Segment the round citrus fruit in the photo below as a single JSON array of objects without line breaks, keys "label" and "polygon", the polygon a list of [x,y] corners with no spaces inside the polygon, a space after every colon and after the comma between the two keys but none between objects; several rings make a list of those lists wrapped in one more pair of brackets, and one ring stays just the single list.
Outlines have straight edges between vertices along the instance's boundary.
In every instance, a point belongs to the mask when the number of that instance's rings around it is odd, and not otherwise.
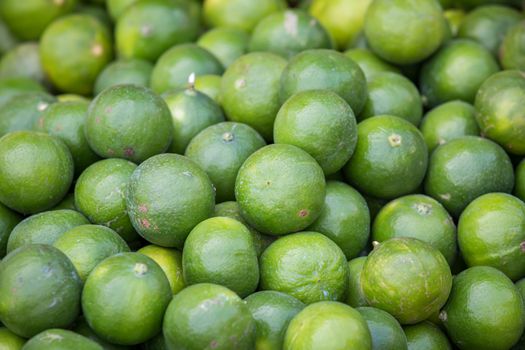
[{"label": "round citrus fruit", "polygon": [[466,206],[474,199],[486,193],[495,192],[505,192],[510,193],[514,184],[514,178],[512,165],[510,159],[503,149],[493,142],[479,137],[466,136],[451,141],[437,148],[431,156],[425,184],[425,193],[439,201],[453,216],[458,217]]},{"label": "round citrus fruit", "polygon": [[477,266],[465,270],[455,277],[451,295],[440,316],[448,334],[455,344],[465,349],[509,349],[520,337],[525,325],[524,302],[517,288],[513,285],[512,281],[501,272],[494,268],[485,266]]},{"label": "round citrus fruit", "polygon": [[383,310],[371,307],[359,307],[357,310],[367,323],[372,339],[372,350],[392,349],[401,350],[407,350],[407,339],[399,322],[391,315]]},{"label": "round citrus fruit", "polygon": [[348,264],[342,251],[335,243],[325,236],[316,232],[302,232],[282,237],[271,244],[263,253],[260,259],[261,280],[260,287],[264,290],[275,290],[286,293],[297,298],[306,304],[314,303],[318,301],[327,300],[340,301],[345,299],[348,282]]},{"label": "round citrus fruit", "polygon": [[94,84],[98,75],[111,60],[113,55],[110,35],[108,29],[100,22],[92,16],[79,14],[64,17],[57,20],[47,27],[40,42],[40,52],[42,64],[45,72],[53,84],[61,91],[88,95],[92,93]]},{"label": "round citrus fruit", "polygon": [[374,0],[369,7],[365,17],[364,32],[368,43],[374,52],[387,61],[397,64],[405,65],[419,62],[430,56],[440,46],[444,39],[447,24],[438,1],[432,0],[419,0],[415,2],[411,0]]},{"label": "round citrus fruit", "polygon": [[39,48],[39,44],[32,42],[26,42],[18,45],[3,55],[0,61],[0,78],[4,79],[6,78],[27,77],[45,85],[49,85],[49,82],[46,77],[41,63]]},{"label": "round citrus fruit", "polygon": [[25,214],[40,212],[57,204],[66,194],[72,182],[74,169],[72,157],[66,145],[56,137],[41,133],[26,131],[17,131],[4,136],[0,140],[0,202],[17,211]]},{"label": "round citrus fruit", "polygon": [[85,281],[90,273],[96,265],[106,258],[122,252],[128,252],[129,248],[124,240],[114,231],[104,226],[94,225],[80,225],[62,234],[52,245],[62,251],[71,261],[75,267],[81,280]]},{"label": "round citrus fruit", "polygon": [[499,55],[501,64],[504,69],[509,69],[525,70],[525,61],[524,57],[525,47],[523,43],[525,38],[525,21],[523,21],[510,28],[505,37],[500,48]]},{"label": "round citrus fruit", "polygon": [[21,350],[27,340],[19,336],[12,332],[8,329],[4,327],[0,327],[0,344],[3,348],[3,350]]},{"label": "round citrus fruit", "polygon": [[403,76],[399,74],[391,72],[376,73],[368,82],[368,98],[362,111],[358,117],[358,121],[380,115],[392,115],[403,118],[417,126],[420,123],[423,111],[422,100],[418,90],[412,82]]},{"label": "round citrus fruit", "polygon": [[255,348],[256,330],[256,324],[246,303],[233,292],[225,287],[208,283],[201,283],[186,288],[174,296],[166,311],[163,324],[163,332],[168,348],[194,350],[210,348],[218,350],[241,349],[251,349]]},{"label": "round citrus fruit", "polygon": [[187,89],[175,89],[165,92],[162,97],[171,111],[173,126],[173,140],[169,149],[170,153],[175,153],[184,154],[186,148],[192,139],[201,131],[210,126],[224,121],[225,119],[222,111],[219,105],[211,98],[203,93],[196,90],[192,84]]},{"label": "round citrus fruit", "polygon": [[331,174],[340,170],[353,154],[357,141],[357,129],[354,113],[348,104],[334,92],[327,90],[310,90],[297,93],[285,102],[278,112],[274,125],[274,143],[279,144],[288,144],[296,146],[308,152],[321,166],[326,174]]},{"label": "round citrus fruit", "polygon": [[372,349],[372,339],[366,322],[359,312],[347,305],[338,302],[328,301],[313,304],[306,307],[293,318],[286,332],[285,336],[283,350],[319,349],[344,350],[348,349],[361,350],[368,350]]},{"label": "round citrus fruit", "polygon": [[[297,147],[291,145],[279,144],[263,147],[251,155],[240,168],[236,181],[235,194],[242,215],[251,226],[264,233],[275,235],[279,235],[302,230],[314,222],[320,214],[322,209],[325,195],[325,179],[322,169],[314,159],[309,154]],[[282,175],[285,168],[286,176]]]},{"label": "round citrus fruit", "polygon": [[165,0],[142,0],[129,5],[116,19],[115,34],[116,50],[121,58],[135,58],[148,60],[154,62],[168,49],[174,45],[188,42],[196,38],[200,29],[198,21],[191,13],[189,2]]},{"label": "round citrus fruit", "polygon": [[89,108],[86,121],[85,132],[90,147],[99,155],[106,158],[123,158],[138,162],[143,161],[154,155],[166,151],[173,138],[171,114],[165,102],[150,89],[135,85],[118,85],[106,89],[94,99]]},{"label": "round citrus fruit", "polygon": [[436,249],[424,242],[413,238],[393,238],[378,244],[367,258],[361,276],[362,288],[367,301],[372,306],[386,311],[396,317],[401,324],[414,324],[426,319],[441,308],[447,300],[452,286],[452,277],[449,266],[441,253]]},{"label": "round citrus fruit", "polygon": [[491,266],[500,270],[513,280],[525,277],[525,204],[517,198],[505,193],[490,193],[479,197],[471,202],[461,214],[458,225],[458,242],[463,257],[468,266]]},{"label": "round citrus fruit", "polygon": [[426,113],[421,123],[420,128],[430,152],[434,151],[438,146],[452,140],[465,136],[479,136],[480,132],[475,117],[475,110],[472,105],[462,101],[451,101],[440,105]]},{"label": "round citrus fruit", "polygon": [[356,115],[361,112],[365,104],[367,97],[367,89],[365,76],[359,65],[350,58],[341,53],[332,50],[322,49],[314,49],[304,51],[290,59],[288,64],[282,73],[280,97],[283,102],[298,92],[308,90],[330,90],[340,95],[350,106]]},{"label": "round citrus fruit", "polygon": [[517,71],[503,71],[493,75],[484,82],[479,89],[475,100],[476,114],[476,118],[483,135],[501,145],[507,152],[518,155],[525,155],[525,77],[523,72]]},{"label": "round citrus fruit", "polygon": [[195,163],[186,157],[174,154],[162,154],[150,158],[137,167],[131,176],[127,187],[126,202],[127,211],[133,225],[139,234],[152,243],[162,246],[182,248],[185,239],[192,229],[199,223],[212,215],[214,207],[214,192],[213,185],[204,171]]},{"label": "round citrus fruit", "polygon": [[56,329],[48,329],[36,335],[27,341],[23,348],[25,350],[38,350],[42,349],[65,350],[73,349],[80,350],[102,350],[103,348],[95,342],[83,336],[68,330],[54,328]]},{"label": "round citrus fruit", "polygon": [[456,232],[456,227],[451,217],[442,205],[431,197],[417,194],[400,197],[390,202],[380,210],[374,221],[372,228],[372,240],[382,242],[394,237],[407,237],[416,238],[429,244],[441,252],[451,266],[454,262],[457,253]]},{"label": "round citrus fruit", "polygon": [[285,333],[292,318],[303,309],[305,305],[297,299],[287,294],[275,291],[261,291],[248,296],[245,300],[250,311],[256,323],[256,349],[274,350],[278,350],[282,349]]},{"label": "round citrus fruit", "polygon": [[359,307],[368,305],[362,289],[361,278],[362,271],[367,258],[366,256],[362,256],[353,259],[348,262],[349,276],[347,295],[346,303],[353,307]]},{"label": "round citrus fruit", "polygon": [[129,59],[123,60],[118,60],[111,63],[106,66],[97,77],[94,87],[94,94],[95,96],[101,93],[104,89],[121,84],[133,84],[143,86],[149,86],[150,78],[153,69],[153,65],[149,62],[141,59]]},{"label": "round citrus fruit", "polygon": [[247,124],[255,129],[268,141],[272,140],[274,120],[281,105],[279,97],[280,79],[287,62],[284,58],[271,53],[251,53],[241,57],[230,65],[224,74],[221,82],[220,101],[228,120]]},{"label": "round citrus fruit", "polygon": [[440,50],[428,61],[423,65],[420,77],[420,84],[421,92],[425,101],[428,106],[433,107],[452,100],[461,100],[469,103],[473,103],[477,92],[484,81],[493,74],[499,71],[499,67],[497,61],[487,49],[480,44],[469,40],[459,39],[450,42]]},{"label": "round citrus fruit", "polygon": [[172,297],[171,289],[167,278],[160,266],[150,258],[142,254],[129,252],[115,255],[105,259],[94,268],[86,280],[82,294],[82,310],[88,324],[101,338],[112,343],[127,345],[133,345],[141,343],[155,336],[162,329],[162,319],[165,311]]},{"label": "round citrus fruit", "polygon": [[224,69],[219,60],[211,53],[207,50],[195,44],[181,44],[173,47],[163,53],[157,61],[152,72],[151,77],[150,85],[153,90],[158,93],[162,93],[174,88],[178,88],[185,87],[191,74],[199,75],[216,74],[222,74]]},{"label": "round citrus fruit", "polygon": [[208,127],[196,135],[191,141],[185,151],[185,155],[197,163],[208,175],[213,183],[216,190],[216,202],[230,201],[235,199],[234,191],[235,187],[235,182],[239,169],[246,159],[253,153],[267,144],[258,132],[249,126],[245,124],[233,122],[223,122]]},{"label": "round citrus fruit", "polygon": [[177,249],[166,248],[154,245],[146,245],[136,252],[146,255],[155,261],[163,270],[170,284],[173,294],[176,294],[185,287],[185,283],[183,275],[182,260],[182,255]]},{"label": "round citrus fruit", "polygon": [[182,259],[184,278],[188,285],[203,283],[212,283],[222,285],[237,293],[241,297],[245,297],[252,293],[256,290],[259,280],[259,269],[256,251],[250,231],[241,223],[235,219],[224,217],[213,217],[198,224],[190,233],[185,241]]},{"label": "round citrus fruit", "polygon": [[43,112],[35,124],[35,130],[45,132],[53,136],[60,138],[68,147],[71,153],[75,167],[75,172],[77,176],[87,167],[99,159],[98,155],[91,150],[84,134],[84,126],[89,104],[83,101],[73,101],[69,102],[60,102],[52,104]]},{"label": "round citrus fruit", "polygon": [[16,334],[26,338],[31,337],[44,330],[55,327],[67,327],[78,317],[81,291],[81,281],[72,263],[62,252],[52,246],[40,244],[32,244],[20,248],[7,255],[0,263],[0,321]]},{"label": "round citrus fruit", "polygon": [[250,38],[249,34],[245,31],[241,29],[228,27],[219,27],[210,30],[201,35],[197,42],[198,45],[206,49],[216,56],[224,67],[227,68],[238,58],[247,52]]},{"label": "round citrus fruit", "polygon": [[313,224],[308,227],[309,230],[324,234],[336,243],[341,248],[347,259],[355,258],[365,247],[368,241],[370,230],[370,214],[365,200],[360,193],[350,186],[340,181],[328,181],[326,185],[326,193],[324,206],[319,217]]},{"label": "round citrus fruit", "polygon": [[138,236],[133,227],[126,211],[125,198],[126,187],[133,172],[137,166],[132,162],[122,159],[114,159],[103,160],[93,164],[82,173],[77,180],[75,187],[75,205],[78,210],[87,216],[92,223],[106,226],[114,230],[128,242],[137,238]]},{"label": "round citrus fruit", "polygon": [[452,350],[452,347],[446,335],[435,325],[427,321],[425,321],[418,324],[404,327],[404,331],[408,342],[408,350],[432,349],[437,350]]},{"label": "round citrus fruit", "polygon": [[0,106],[2,106],[7,102],[13,97],[15,96],[24,94],[28,92],[46,92],[46,89],[39,83],[29,78],[25,77],[15,77],[13,78],[8,78],[0,79]]},{"label": "round citrus fruit", "polygon": [[427,147],[422,135],[414,125],[399,117],[384,115],[367,119],[358,124],[358,137],[357,146],[354,154],[344,168],[345,176],[358,189],[369,195],[381,198],[393,198],[410,193],[417,189],[423,180],[427,169],[428,155]]},{"label": "round citrus fruit", "polygon": [[249,47],[249,51],[260,51],[271,52],[282,56],[288,58],[308,49],[332,48],[332,40],[329,34],[318,21],[304,10],[300,9],[294,9],[271,14],[260,21],[254,29],[250,39]]},{"label": "round citrus fruit", "polygon": [[385,72],[400,73],[400,70],[396,67],[383,60],[376,55],[368,49],[364,48],[354,48],[345,52],[344,54],[349,57],[357,63],[360,67],[365,75],[366,79],[370,81],[375,74]]},{"label": "round citrus fruit", "polygon": [[8,240],[11,234],[14,227],[22,220],[22,216],[13,211],[1,204],[0,205],[0,260],[6,255],[7,247]]}]

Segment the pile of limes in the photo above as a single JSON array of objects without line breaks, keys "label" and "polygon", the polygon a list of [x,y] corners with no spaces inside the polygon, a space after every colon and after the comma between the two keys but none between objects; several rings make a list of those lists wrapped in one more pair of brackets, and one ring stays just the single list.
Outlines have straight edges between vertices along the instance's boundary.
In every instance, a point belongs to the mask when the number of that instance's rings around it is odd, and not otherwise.
[{"label": "pile of limes", "polygon": [[517,0],[0,0],[0,350],[238,350],[524,350],[525,338],[525,3]]}]

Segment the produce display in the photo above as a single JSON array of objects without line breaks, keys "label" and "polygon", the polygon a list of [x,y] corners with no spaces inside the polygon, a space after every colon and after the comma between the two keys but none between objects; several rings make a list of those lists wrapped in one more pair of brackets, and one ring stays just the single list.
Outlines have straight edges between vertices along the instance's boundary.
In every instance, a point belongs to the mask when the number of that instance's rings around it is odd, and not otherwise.
[{"label": "produce display", "polygon": [[525,2],[521,0],[0,0],[0,350],[525,350]]}]

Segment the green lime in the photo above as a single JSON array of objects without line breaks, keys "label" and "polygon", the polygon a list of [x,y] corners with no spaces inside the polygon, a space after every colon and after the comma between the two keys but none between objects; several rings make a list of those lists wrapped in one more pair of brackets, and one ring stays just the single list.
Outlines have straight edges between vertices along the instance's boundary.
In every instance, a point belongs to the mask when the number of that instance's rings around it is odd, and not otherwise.
[{"label": "green lime", "polygon": [[200,28],[197,20],[191,13],[190,2],[166,0],[141,0],[131,4],[117,17],[115,29],[115,40],[116,50],[120,58],[136,58],[155,62],[166,50],[175,45],[191,41],[197,37]]},{"label": "green lime", "polygon": [[129,7],[135,3],[139,1],[140,0],[105,0],[106,6],[108,13],[113,20],[117,20],[120,15],[126,11],[128,7]]},{"label": "green lime", "polygon": [[89,222],[83,215],[76,211],[64,209],[44,212],[30,216],[23,220],[13,228],[9,237],[7,244],[7,254],[22,246],[32,244],[47,244],[51,245],[65,232],[77,226],[89,224]]},{"label": "green lime", "polygon": [[336,181],[328,181],[326,185],[326,194],[324,202],[324,206],[319,217],[313,224],[308,227],[308,230],[322,233],[332,240],[341,248],[347,259],[353,259],[364,249],[368,241],[370,230],[370,215],[366,201],[361,194],[350,186],[342,182]]},{"label": "green lime", "polygon": [[475,117],[475,110],[472,105],[462,101],[451,101],[438,106],[426,113],[421,123],[420,128],[431,154],[438,146],[454,139],[469,135],[474,136],[479,136],[480,132]]},{"label": "green lime", "polygon": [[203,283],[212,283],[222,285],[237,293],[242,298],[247,296],[256,290],[259,280],[259,269],[255,247],[250,231],[241,223],[234,219],[226,217],[213,217],[198,224],[190,233],[185,241],[182,259],[184,278],[188,285]]},{"label": "green lime", "polygon": [[[253,153],[267,144],[264,140],[253,128],[245,124],[232,122],[223,122],[208,127],[197,134],[191,141],[186,149],[185,155],[197,163],[202,169],[206,171],[216,190],[216,201],[220,203],[226,201],[235,200],[235,182],[239,169],[246,159]],[[192,113],[190,117],[196,119]]]},{"label": "green lime", "polygon": [[403,119],[395,116],[383,115],[367,119],[358,124],[358,140],[356,149],[354,154],[344,168],[346,178],[359,190],[369,195],[385,199],[398,197],[415,191],[423,181],[427,167],[428,153],[426,145],[422,135],[414,125]]},{"label": "green lime", "polygon": [[66,145],[56,137],[41,133],[28,131],[17,131],[0,138],[0,202],[9,207],[21,213],[34,213],[42,211],[54,206],[66,195],[73,179],[74,170],[72,157]]},{"label": "green lime", "polygon": [[452,347],[446,335],[436,326],[430,322],[426,321],[414,325],[403,327],[408,343],[408,350],[419,350],[423,349],[442,350],[452,350]]},{"label": "green lime", "polygon": [[121,84],[133,84],[143,86],[149,86],[150,78],[153,69],[153,65],[149,62],[141,59],[130,59],[126,60],[120,60],[112,62],[105,67],[97,77],[94,88],[94,94],[95,96],[99,94],[105,89],[109,87]]},{"label": "green lime", "polygon": [[242,29],[226,27],[219,27],[210,30],[201,35],[197,42],[198,45],[206,49],[214,55],[221,63],[225,68],[229,67],[233,62],[248,51],[248,46],[250,38],[249,34]]},{"label": "green lime", "polygon": [[22,216],[6,207],[0,203],[0,260],[6,255],[7,250],[7,246],[8,240],[15,226],[22,220]]},{"label": "green lime", "polygon": [[383,60],[376,55],[371,51],[365,48],[354,48],[343,53],[356,62],[360,67],[365,75],[366,78],[369,82],[373,76],[378,73],[387,72],[396,73],[400,73],[400,70],[396,67]]},{"label": "green lime", "polygon": [[260,287],[264,290],[275,290],[286,293],[300,300],[306,304],[310,304],[320,301],[327,300],[340,301],[345,299],[348,282],[348,264],[342,251],[335,243],[325,236],[316,232],[303,232],[285,236],[272,243],[263,253],[260,260],[261,280]]},{"label": "green lime", "polygon": [[525,155],[525,77],[523,72],[517,71],[503,71],[493,75],[483,83],[477,94],[475,101],[476,112],[476,118],[479,126],[483,134],[488,138],[500,144],[507,152],[518,155]]},{"label": "green lime", "polygon": [[137,162],[144,161],[152,156],[166,151],[173,138],[171,114],[168,107],[162,98],[146,87],[134,85],[117,85],[107,89],[97,96],[90,105],[87,116],[85,128],[86,137],[91,148],[99,155],[106,158],[122,158]]},{"label": "green lime", "polygon": [[163,270],[170,284],[173,294],[176,294],[185,287],[185,282],[183,276],[182,255],[177,249],[166,248],[154,245],[146,245],[136,252],[146,255],[155,261]]},{"label": "green lime", "polygon": [[270,14],[285,8],[287,3],[283,0],[259,0],[255,2],[251,0],[205,0],[203,7],[203,16],[206,23],[209,27],[230,27],[242,29],[250,32],[257,24],[261,20]]},{"label": "green lime", "polygon": [[49,84],[46,77],[41,64],[39,49],[39,45],[37,43],[29,42],[27,43],[23,43],[18,45],[3,55],[0,61],[0,78],[3,79],[8,78],[25,77],[36,81],[43,84]]},{"label": "green lime", "polygon": [[212,216],[215,202],[213,186],[206,173],[195,163],[186,157],[174,154],[162,154],[150,158],[138,166],[131,176],[127,187],[126,202],[127,211],[133,225],[139,234],[150,242],[161,246],[182,248],[185,239],[192,229],[200,222]]},{"label": "green lime", "polygon": [[15,36],[23,40],[37,40],[47,27],[59,17],[71,12],[79,1],[75,0],[63,0],[59,1],[39,0],[26,0],[22,2],[14,0],[3,0],[0,4],[0,14],[3,19]]},{"label": "green lime", "polygon": [[368,350],[372,349],[372,339],[366,322],[359,312],[347,305],[338,302],[330,301],[322,301],[310,305],[306,307],[293,318],[286,332],[283,350],[307,350],[320,349],[343,350],[351,349],[356,350]]},{"label": "green lime", "polygon": [[423,111],[422,99],[416,86],[409,80],[400,74],[389,72],[377,73],[368,81],[368,98],[362,111],[358,117],[358,121],[380,115],[393,115],[404,119],[417,126],[420,123]]},{"label": "green lime", "polygon": [[243,217],[250,225],[261,232],[274,235],[281,235],[302,230],[310,225],[319,217],[324,203],[325,191],[325,179],[322,169],[314,159],[306,152],[295,146],[282,144],[274,144],[260,149],[251,155],[241,167],[237,176],[235,188],[235,195]]},{"label": "green lime", "polygon": [[360,307],[368,305],[362,289],[361,280],[361,274],[365,263],[367,258],[366,256],[362,256],[353,259],[348,262],[349,276],[347,295],[346,303],[353,307]]},{"label": "green lime", "polygon": [[[112,344],[104,340],[97,336],[95,332],[91,329],[82,315],[76,322],[75,327],[71,330],[76,333],[81,335],[99,344],[105,350],[131,350],[132,348],[130,347]],[[67,350],[69,349],[64,349]]]},{"label": "green lime", "polygon": [[234,201],[227,201],[215,205],[214,217],[228,217],[236,220],[242,223],[251,233],[253,241],[258,256],[259,258],[262,253],[276,238],[275,236],[264,235],[250,226],[248,224],[241,215],[239,205]]},{"label": "green lime", "polygon": [[195,44],[181,44],[173,47],[162,54],[156,63],[152,72],[150,84],[152,89],[158,93],[162,93],[174,88],[180,88],[184,87],[188,84],[190,75],[193,74],[197,75],[222,74],[224,69],[219,60],[211,53],[207,50]]},{"label": "green lime", "polygon": [[413,238],[393,238],[378,244],[367,258],[361,276],[362,288],[367,301],[372,306],[386,311],[398,319],[401,324],[414,324],[424,320],[441,308],[447,300],[452,286],[452,277],[449,266],[441,253],[436,249],[424,242]]},{"label": "green lime", "polygon": [[184,154],[186,148],[192,139],[200,132],[211,125],[225,121],[224,115],[219,105],[210,97],[196,90],[192,84],[187,89],[175,89],[165,92],[162,97],[171,111],[173,126],[173,140],[169,150],[172,153]]},{"label": "green lime", "polygon": [[104,226],[94,225],[82,225],[73,228],[60,236],[52,245],[62,251],[71,261],[75,267],[81,280],[85,281],[90,273],[96,265],[106,258],[122,252],[128,252],[129,248],[124,240],[114,231]]},{"label": "green lime", "polygon": [[87,102],[87,103],[91,102],[91,99],[77,94],[70,94],[66,93],[64,94],[60,94],[56,96],[58,102]]},{"label": "green lime", "polygon": [[52,104],[46,108],[35,123],[35,130],[48,133],[50,135],[60,138],[68,147],[71,153],[75,167],[75,174],[78,175],[86,168],[93,163],[100,159],[97,154],[92,151],[86,139],[84,132],[85,119],[86,119],[89,103],[82,101],[72,101],[70,102],[60,102]]},{"label": "green lime", "polygon": [[99,337],[112,343],[124,345],[133,345],[141,343],[155,336],[162,329],[162,319],[165,311],[172,297],[171,289],[167,278],[160,266],[150,258],[142,254],[129,252],[115,255],[105,259],[94,268],[87,279],[82,294],[82,310],[87,322]]},{"label": "green lime", "polygon": [[419,0],[415,2],[411,0],[374,0],[369,7],[365,17],[364,32],[368,43],[373,51],[382,58],[395,64],[406,65],[419,62],[430,56],[443,42],[447,28],[447,24],[438,1],[432,0]]},{"label": "green lime", "polygon": [[0,347],[4,350],[21,350],[24,345],[26,341],[27,340],[21,337],[20,337],[8,329],[4,327],[0,327]]},{"label": "green lime", "polygon": [[42,92],[40,93],[46,92],[45,88],[39,83],[32,79],[25,77],[15,77],[13,78],[6,78],[0,79],[0,105],[1,107],[13,97],[19,95],[27,93]]},{"label": "green lime", "polygon": [[515,285],[522,296],[525,302],[525,278],[522,279],[515,283]]},{"label": "green lime", "polygon": [[40,52],[43,69],[53,84],[61,91],[86,95],[91,95],[97,76],[111,60],[113,55],[110,33],[104,25],[92,16],[79,14],[67,16],[54,21],[45,31],[40,42]]},{"label": "green lime", "polygon": [[397,350],[407,350],[407,339],[399,322],[391,315],[383,310],[371,307],[359,307],[357,310],[367,323],[372,339],[372,350],[394,349]]},{"label": "green lime", "polygon": [[279,110],[274,125],[274,143],[279,144],[288,144],[296,146],[309,153],[320,165],[323,169],[324,173],[329,175],[338,171],[346,164],[354,152],[357,141],[357,130],[356,121],[353,111],[343,98],[330,90],[310,90],[297,93],[288,99]]},{"label": "green lime", "polygon": [[4,103],[0,109],[0,137],[10,132],[22,130],[32,130],[38,120],[49,107],[51,105],[56,102],[55,97],[45,92],[28,92],[12,97]]},{"label": "green lime", "polygon": [[453,9],[446,9],[444,12],[444,16],[446,19],[452,35],[452,37],[457,37],[459,29],[461,25],[467,14],[466,13],[463,9],[457,9],[451,8]]},{"label": "green lime", "polygon": [[0,263],[0,321],[16,334],[23,337],[28,338],[46,329],[57,327],[67,327],[75,320],[79,313],[79,303],[81,292],[81,281],[72,263],[62,252],[52,246],[40,244],[32,244],[20,248],[7,255]]},{"label": "green lime", "polygon": [[371,0],[312,0],[309,8],[309,12],[318,19],[331,35],[335,41],[336,45],[339,49],[344,49],[353,46],[356,42],[363,28],[365,15]]},{"label": "green lime", "polygon": [[429,244],[441,252],[451,267],[455,260],[457,252],[456,233],[456,227],[453,220],[443,206],[433,198],[423,195],[416,194],[400,197],[390,202],[380,210],[374,221],[372,228],[372,240],[382,242],[394,237],[407,237],[416,238]]},{"label": "green lime", "polygon": [[516,179],[514,192],[516,196],[522,200],[523,201],[525,201],[525,161],[523,161],[517,166],[516,170],[515,179]]},{"label": "green lime", "polygon": [[428,106],[433,107],[452,100],[461,100],[469,103],[473,103],[477,92],[484,81],[493,74],[499,71],[499,67],[497,62],[490,52],[480,44],[469,40],[459,39],[450,42],[440,50],[428,61],[423,65],[420,77],[420,87],[425,102]]},{"label": "green lime", "polygon": [[513,280],[517,280],[525,276],[525,204],[519,199],[508,194],[500,193],[489,193],[475,199],[467,206],[461,215],[458,225],[458,242],[463,257],[468,266],[491,266],[500,270]]},{"label": "green lime", "polygon": [[209,349],[221,350],[240,349],[251,349],[255,348],[256,332],[256,324],[246,303],[233,292],[225,287],[208,283],[201,283],[186,288],[176,295],[169,305],[164,317],[163,332],[168,349],[186,349],[190,350]]},{"label": "green lime", "polygon": [[466,136],[451,141],[437,148],[431,156],[425,182],[425,193],[439,201],[454,217],[458,217],[466,206],[474,199],[486,193],[495,192],[503,192],[510,193],[514,185],[514,178],[512,165],[508,156],[501,147],[489,140],[473,136]]},{"label": "green lime", "polygon": [[125,197],[126,187],[133,172],[137,166],[133,163],[129,161],[121,159],[106,159],[93,164],[82,173],[77,180],[75,187],[75,205],[79,211],[85,214],[92,223],[106,226],[114,230],[128,242],[132,241],[138,237],[126,212]]},{"label": "green lime", "polygon": [[359,65],[347,56],[341,53],[332,50],[322,49],[305,50],[291,59],[282,74],[280,95],[283,102],[298,92],[308,90],[330,90],[338,94],[347,101],[354,113],[357,115],[361,112],[365,104],[367,97],[367,89],[365,76]]},{"label": "green lime", "polygon": [[506,6],[496,5],[486,5],[475,8],[469,12],[462,21],[458,31],[458,37],[475,40],[485,47],[496,57],[501,44],[508,30],[524,18],[523,15],[516,10]]},{"label": "green lime", "polygon": [[[78,4],[76,8],[75,13],[79,14],[83,14],[91,16],[96,19],[103,24],[109,29],[113,27],[113,22],[110,16],[106,10],[104,6],[99,5],[104,5],[106,0],[87,0],[87,2],[92,2],[86,4],[82,3]],[[86,0],[80,0],[81,2]]]},{"label": "green lime", "polygon": [[102,346],[91,340],[83,336],[68,330],[61,329],[55,328],[57,329],[48,329],[36,335],[27,341],[23,348],[25,350],[39,350],[43,349],[64,350],[74,349],[77,350],[103,350]]},{"label": "green lime", "polygon": [[305,306],[301,301],[287,294],[275,291],[262,291],[249,295],[245,300],[250,311],[256,323],[256,349],[267,350],[278,350],[282,349],[285,333],[288,326],[293,317],[302,310]]},{"label": "green lime", "polygon": [[220,94],[220,101],[228,120],[247,124],[255,129],[268,141],[272,141],[273,126],[276,115],[281,105],[279,98],[280,79],[287,62],[284,58],[271,53],[251,53],[241,57],[228,67],[222,78]]},{"label": "green lime", "polygon": [[287,58],[292,57],[305,50],[312,49],[331,49],[333,45],[332,40],[329,34],[321,24],[304,10],[300,9],[293,9],[274,13],[261,20],[254,29],[250,39],[249,48],[251,52],[260,51],[271,52]]},{"label": "green lime", "polygon": [[522,43],[525,42],[525,21],[523,21],[510,28],[510,29],[505,36],[499,51],[499,56],[501,64],[504,69],[509,69],[525,70],[525,44]]},{"label": "green lime", "polygon": [[220,90],[222,77],[219,75],[209,74],[207,75],[201,75],[195,78],[195,84],[194,82],[195,89],[205,94],[210,97],[218,103],[220,104]]},{"label": "green lime", "polygon": [[512,281],[501,272],[494,268],[485,266],[477,266],[465,270],[455,277],[450,298],[442,311],[440,317],[450,337],[456,345],[460,345],[464,349],[509,349],[520,337],[525,326],[524,302],[517,288],[513,285]]}]

